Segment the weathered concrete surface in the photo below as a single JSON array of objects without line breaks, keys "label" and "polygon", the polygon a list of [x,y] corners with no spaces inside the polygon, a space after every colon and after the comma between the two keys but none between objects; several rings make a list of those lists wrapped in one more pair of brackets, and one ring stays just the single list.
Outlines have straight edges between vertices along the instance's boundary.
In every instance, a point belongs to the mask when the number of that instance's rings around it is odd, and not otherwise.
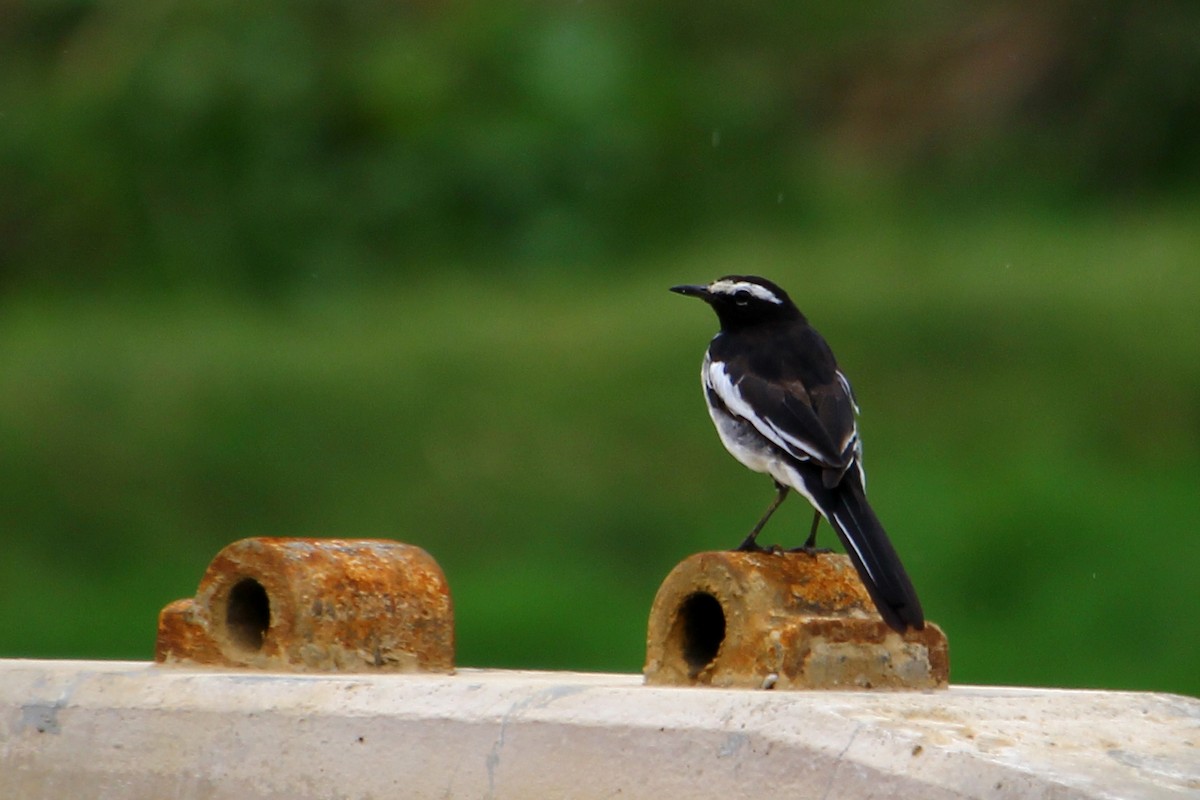
[{"label": "weathered concrete surface", "polygon": [[156,649],[156,661],[306,672],[374,672],[453,671],[455,632],[450,590],[441,568],[427,552],[418,547],[391,540],[354,540],[258,537],[233,542],[218,553],[202,576],[195,597],[172,602],[160,613]]},{"label": "weathered concrete surface", "polygon": [[328,675],[205,670],[134,662],[0,661],[0,797],[29,799],[78,797],[119,800],[218,798],[514,798],[789,798],[1200,798],[1200,700],[1174,695],[972,687],[925,692],[784,692],[643,686],[641,676],[461,670],[457,675],[389,674]]},{"label": "weathered concrete surface", "polygon": [[648,684],[666,686],[708,685],[722,687],[794,689],[944,688],[950,682],[947,637],[932,621],[921,631],[895,632],[882,620],[847,555],[829,553],[716,551],[690,555],[670,572],[658,591],[650,612],[644,673]]}]

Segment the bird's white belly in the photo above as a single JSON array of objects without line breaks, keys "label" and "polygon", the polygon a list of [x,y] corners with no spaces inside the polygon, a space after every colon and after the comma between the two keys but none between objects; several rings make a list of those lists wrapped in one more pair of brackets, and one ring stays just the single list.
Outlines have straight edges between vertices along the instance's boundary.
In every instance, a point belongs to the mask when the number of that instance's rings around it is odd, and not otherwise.
[{"label": "bird's white belly", "polygon": [[724,411],[710,406],[709,411],[723,445],[740,463],[757,472],[770,474],[778,479],[782,463],[777,449],[766,440],[751,424]]},{"label": "bird's white belly", "polygon": [[775,481],[796,490],[820,511],[800,476],[786,457],[748,422],[710,404],[709,411],[722,444],[740,463],[754,471],[770,475]]}]

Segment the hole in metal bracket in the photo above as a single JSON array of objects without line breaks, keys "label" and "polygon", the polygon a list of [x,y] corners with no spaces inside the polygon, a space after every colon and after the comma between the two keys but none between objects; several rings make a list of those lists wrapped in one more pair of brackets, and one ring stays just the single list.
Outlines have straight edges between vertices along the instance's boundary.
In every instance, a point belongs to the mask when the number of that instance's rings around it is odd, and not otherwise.
[{"label": "hole in metal bracket", "polygon": [[720,603],[712,594],[697,592],[687,597],[678,609],[676,626],[682,632],[681,651],[690,677],[695,677],[716,659],[726,633],[726,620],[724,611]]},{"label": "hole in metal bracket", "polygon": [[270,602],[266,590],[258,581],[251,578],[244,578],[233,587],[229,594],[225,620],[225,626],[234,645],[243,650],[256,652],[262,649],[266,633],[270,625]]}]

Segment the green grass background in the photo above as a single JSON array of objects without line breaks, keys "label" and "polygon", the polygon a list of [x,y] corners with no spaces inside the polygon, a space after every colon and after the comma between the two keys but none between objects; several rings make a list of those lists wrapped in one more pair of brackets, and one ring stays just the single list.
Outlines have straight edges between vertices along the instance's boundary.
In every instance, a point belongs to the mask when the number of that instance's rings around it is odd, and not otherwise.
[{"label": "green grass background", "polygon": [[[955,682],[1154,689],[1200,694],[1196,513],[1200,450],[1200,280],[1195,207],[1180,206],[1147,213],[1110,211],[1056,219],[1018,212],[952,220],[881,219],[812,236],[723,238],[633,264],[615,279],[600,268],[553,276],[431,274],[364,293],[323,294],[317,275],[309,297],[269,311],[213,295],[150,303],[117,298],[9,302],[0,325],[0,505],[6,511],[6,557],[0,567],[0,646],[6,656],[149,658],[157,609],[191,591],[217,549],[240,536],[392,537],[427,548],[444,565],[455,597],[462,665],[637,671],[643,658],[646,614],[660,579],[689,552],[734,546],[771,496],[769,480],[740,468],[719,446],[703,408],[696,368],[715,323],[707,309],[667,293],[667,286],[735,271],[762,272],[785,284],[833,344],[859,393],[872,498],[910,569],[930,616],[948,630]],[[768,528],[765,540],[799,543],[809,516],[794,499]]]},{"label": "green grass background", "polygon": [[[116,6],[87,0],[51,0],[6,8],[0,41],[0,657],[151,658],[159,608],[191,593],[219,548],[245,536],[391,537],[426,547],[446,569],[456,604],[461,665],[638,671],[648,611],[660,580],[691,552],[735,546],[772,497],[769,479],[746,471],[722,450],[704,410],[697,369],[716,319],[666,288],[732,273],[759,273],[780,282],[830,341],[859,396],[871,495],[933,619],[949,633],[954,682],[1200,691],[1200,7],[1193,3],[916,2],[709,4],[678,0],[595,4],[202,2]],[[766,529],[765,542],[801,543],[810,512],[793,497]]]}]

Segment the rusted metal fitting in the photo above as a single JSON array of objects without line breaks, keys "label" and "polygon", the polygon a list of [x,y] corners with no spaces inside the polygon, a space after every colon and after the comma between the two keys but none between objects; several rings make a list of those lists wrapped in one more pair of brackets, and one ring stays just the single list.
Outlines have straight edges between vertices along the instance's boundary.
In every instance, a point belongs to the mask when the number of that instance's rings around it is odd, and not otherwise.
[{"label": "rusted metal fitting", "polygon": [[847,556],[837,554],[710,552],[693,555],[676,566],[659,589],[650,613],[645,678],[647,684],[793,689],[942,688],[948,686],[949,668],[947,639],[939,627],[928,622],[923,630],[897,634],[882,621]]},{"label": "rusted metal fitting", "polygon": [[289,538],[249,538],[234,543],[221,550],[206,570],[194,598],[175,601],[160,612],[155,661],[307,672],[454,672],[454,620],[449,586],[437,562],[419,547],[388,540],[348,540]]}]

